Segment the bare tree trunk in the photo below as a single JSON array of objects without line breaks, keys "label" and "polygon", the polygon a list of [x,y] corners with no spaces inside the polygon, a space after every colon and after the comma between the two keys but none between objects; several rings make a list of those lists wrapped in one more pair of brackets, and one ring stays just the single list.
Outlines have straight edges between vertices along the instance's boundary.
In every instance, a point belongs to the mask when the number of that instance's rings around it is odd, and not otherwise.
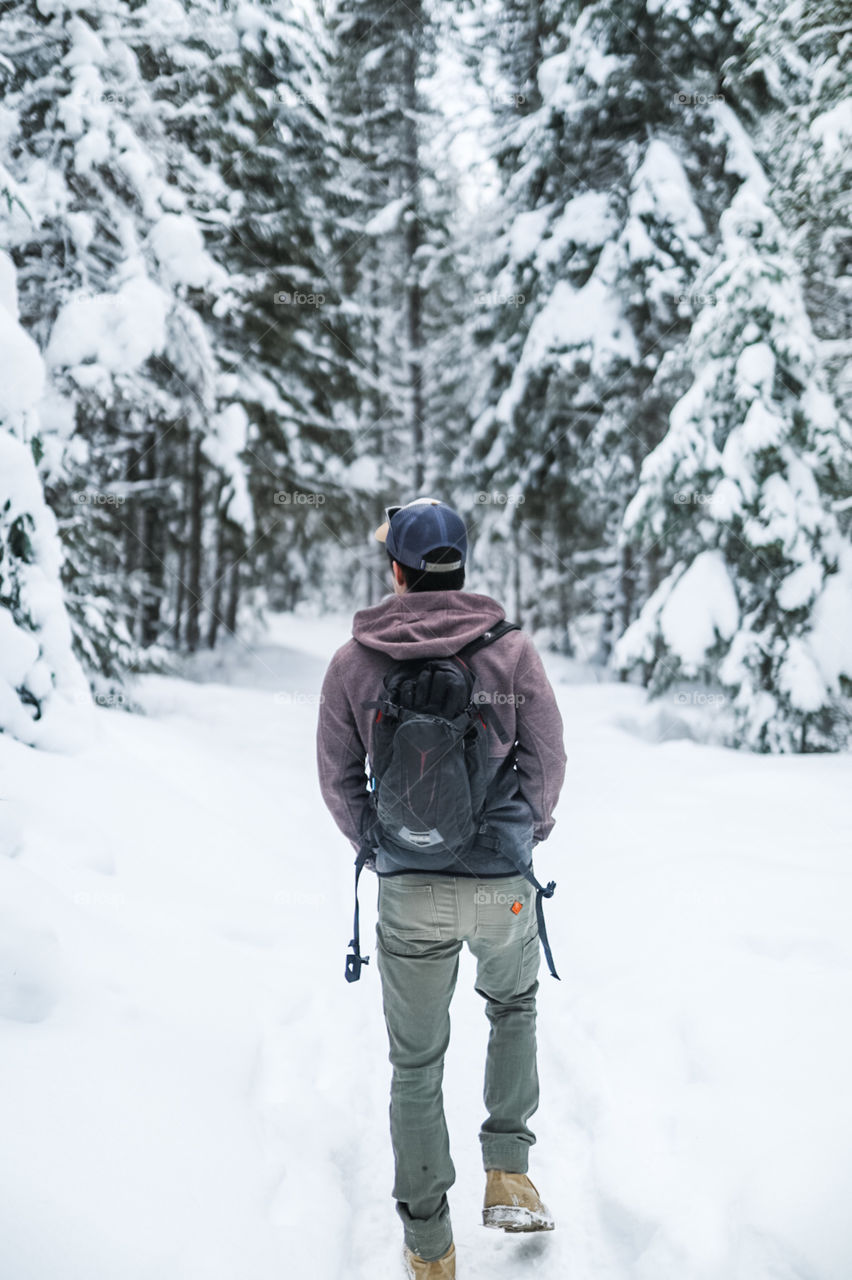
[{"label": "bare tree trunk", "polygon": [[186,599],[186,587],[185,583],[186,565],[186,543],[182,535],[177,543],[177,564],[174,605],[174,622],[172,628],[172,646],[177,649],[181,647],[184,628],[183,621],[183,615]]},{"label": "bare tree trunk", "polygon": [[540,524],[532,530],[532,536],[528,541],[526,554],[529,576],[535,588],[528,611],[528,621],[533,628],[549,623],[550,619],[547,615],[547,610],[543,608],[539,585],[545,576],[552,563],[548,548],[542,537],[543,530]]},{"label": "bare tree trunk", "polygon": [[[131,501],[124,520],[124,548],[123,565],[127,583],[132,584],[140,563],[140,536],[139,523],[138,502]],[[138,481],[140,472],[140,450],[134,443],[129,450],[126,477],[132,486]],[[141,637],[141,599],[139,593],[133,598],[133,615],[130,621],[130,633],[137,642]]]},{"label": "bare tree trunk", "polygon": [[404,56],[404,93],[405,115],[403,146],[403,168],[406,196],[404,236],[406,321],[408,348],[408,386],[409,424],[414,466],[413,471],[414,488],[418,493],[423,486],[425,468],[423,426],[424,413],[422,381],[423,373],[422,294],[420,282],[420,268],[416,258],[420,243],[420,226],[417,215],[420,199],[419,183],[420,171],[417,119],[417,83],[418,61],[416,38],[420,25],[419,14],[407,34]]},{"label": "bare tree trunk", "polygon": [[628,627],[633,619],[633,604],[635,592],[635,570],[633,546],[626,541],[622,546],[619,584],[620,588],[619,615],[622,631]]},{"label": "bare tree trunk", "polygon": [[[625,542],[621,549],[619,578],[616,590],[617,601],[616,614],[620,625],[619,630],[621,635],[633,620],[634,610],[635,583],[636,572],[633,547],[629,542]],[[627,671],[621,670],[619,679],[623,682],[627,680]]]},{"label": "bare tree trunk", "polygon": [[374,436],[381,488],[384,489],[386,482],[386,429],[380,389],[381,382],[380,321],[381,300],[378,277],[378,265],[375,258],[375,254],[371,252],[369,270],[370,278],[369,293],[370,319],[369,323],[370,341],[370,367],[372,386],[369,397],[372,416],[371,432]]},{"label": "bare tree trunk", "polygon": [[201,439],[200,432],[194,432],[190,439],[189,539],[188,547],[187,586],[189,601],[187,612],[185,637],[187,650],[192,653],[198,649],[200,641],[200,627],[202,555],[203,501],[203,477]]},{"label": "bare tree trunk", "polygon": [[[382,398],[379,390],[381,368],[379,324],[380,297],[377,264],[371,254],[369,295],[370,299],[370,368],[373,386],[369,401],[373,418],[371,428],[375,441],[375,455],[378,465],[380,493],[386,493],[388,484],[386,451],[388,435],[383,417]],[[376,603],[383,593],[381,579],[381,561],[374,552],[365,566],[365,590],[364,597],[367,607]]]},{"label": "bare tree trunk", "polygon": [[518,622],[523,623],[522,565],[521,532],[519,524],[514,522],[513,527],[512,565],[512,587],[514,603],[514,617]]},{"label": "bare tree trunk", "polygon": [[647,579],[647,589],[645,598],[649,598],[662,582],[664,574],[664,561],[662,545],[658,541],[644,557]]},{"label": "bare tree trunk", "polygon": [[228,573],[228,595],[225,618],[225,627],[231,635],[235,635],[237,628],[237,619],[240,590],[240,580],[241,560],[237,557],[233,562]]},{"label": "bare tree trunk", "polygon": [[142,511],[142,566],[144,578],[144,592],[141,615],[141,642],[145,647],[155,643],[159,635],[161,603],[164,585],[165,530],[159,507],[159,495],[156,483],[158,479],[158,460],[157,437],[152,431],[146,438],[144,460],[146,481],[150,482],[144,495]]},{"label": "bare tree trunk", "polygon": [[575,579],[572,572],[570,547],[566,522],[561,512],[557,509],[554,532],[554,538],[556,545],[557,597],[559,641],[559,651],[568,656],[573,656],[573,647],[571,641],[569,628],[575,596]]},{"label": "bare tree trunk", "polygon": [[214,582],[208,627],[207,644],[210,649],[215,649],[220,623],[223,592],[223,582],[227,574],[226,561],[226,522],[222,514],[220,507],[224,484],[220,482],[218,486],[214,505],[216,524],[216,540],[214,574]]},{"label": "bare tree trunk", "polygon": [[365,565],[365,594],[367,607],[377,603],[383,593],[381,587],[381,582],[380,578],[381,570],[381,562],[377,559],[375,567],[371,565]]}]

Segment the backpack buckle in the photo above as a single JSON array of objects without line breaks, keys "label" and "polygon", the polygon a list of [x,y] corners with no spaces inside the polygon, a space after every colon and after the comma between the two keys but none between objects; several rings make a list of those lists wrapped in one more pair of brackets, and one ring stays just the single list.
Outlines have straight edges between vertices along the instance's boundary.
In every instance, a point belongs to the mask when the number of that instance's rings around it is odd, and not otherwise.
[{"label": "backpack buckle", "polygon": [[[356,953],[346,955],[345,977],[347,982],[354,982],[360,980],[361,966],[369,964],[369,957],[360,955],[357,951]],[[354,941],[349,945],[354,947]]]}]

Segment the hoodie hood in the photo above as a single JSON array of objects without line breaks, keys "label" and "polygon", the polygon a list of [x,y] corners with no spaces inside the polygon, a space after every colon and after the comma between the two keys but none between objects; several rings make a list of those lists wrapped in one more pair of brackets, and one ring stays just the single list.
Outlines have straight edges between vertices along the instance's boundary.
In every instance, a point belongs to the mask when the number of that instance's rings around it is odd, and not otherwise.
[{"label": "hoodie hood", "polygon": [[355,640],[372,649],[385,653],[395,660],[424,657],[442,657],[451,655],[505,617],[503,606],[489,596],[462,590],[448,590],[433,592],[407,592],[402,595],[388,594],[376,605],[358,611],[354,614],[352,633]]}]

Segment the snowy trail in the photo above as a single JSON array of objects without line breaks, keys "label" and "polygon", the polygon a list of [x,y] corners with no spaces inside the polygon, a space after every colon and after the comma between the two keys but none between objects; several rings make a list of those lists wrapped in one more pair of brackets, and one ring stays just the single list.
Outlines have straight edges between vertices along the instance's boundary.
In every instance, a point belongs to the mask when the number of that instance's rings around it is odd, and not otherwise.
[{"label": "snowy trail", "polygon": [[[343,621],[279,618],[262,644],[205,673],[208,684],[149,677],[143,684],[145,718],[98,712],[99,743],[78,756],[47,756],[0,737],[0,742],[0,1204],[0,1275],[6,1280],[266,1280],[391,1280],[399,1274],[400,1231],[390,1196],[392,1168],[387,1127],[389,1066],[374,962],[355,987],[343,982],[343,959],[351,926],[351,854],[321,806],[312,763],[316,696],[327,656],[346,634]],[[568,683],[569,668],[551,663],[565,719],[570,772],[554,838],[540,851],[536,869],[559,883],[548,917],[561,984],[542,973],[539,1024],[542,1095],[530,1172],[557,1217],[557,1232],[528,1240],[482,1231],[478,1130],[487,1026],[468,954],[463,953],[444,1088],[458,1179],[451,1195],[461,1280],[535,1275],[547,1280],[849,1280],[852,1258],[848,1205],[852,1188],[852,981],[850,757],[761,759],[675,740],[658,746],[619,725],[649,723],[638,690]],[[372,952],[376,887],[369,877],[362,895],[362,936]]]}]

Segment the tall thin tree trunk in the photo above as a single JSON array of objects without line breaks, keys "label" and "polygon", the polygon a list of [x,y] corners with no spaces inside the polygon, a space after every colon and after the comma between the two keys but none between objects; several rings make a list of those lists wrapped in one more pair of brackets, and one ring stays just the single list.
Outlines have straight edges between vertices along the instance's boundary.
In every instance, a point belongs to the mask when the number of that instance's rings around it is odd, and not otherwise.
[{"label": "tall thin tree trunk", "polygon": [[216,540],[213,589],[208,628],[207,641],[208,648],[215,649],[220,622],[224,580],[227,575],[225,556],[226,538],[226,522],[220,509],[221,498],[224,486],[221,482],[218,487],[214,506],[216,514]]},{"label": "tall thin tree trunk", "polygon": [[158,637],[160,624],[160,612],[164,580],[165,532],[160,510],[160,499],[157,487],[158,473],[158,460],[157,437],[153,432],[146,437],[144,459],[146,480],[149,484],[144,496],[142,510],[142,566],[144,581],[141,617],[141,642],[145,647],[154,644]]},{"label": "tall thin tree trunk", "polygon": [[[386,451],[387,434],[383,418],[382,399],[379,389],[381,368],[379,330],[379,311],[380,301],[377,265],[372,254],[369,266],[370,283],[369,288],[370,310],[369,330],[370,336],[370,366],[372,385],[369,400],[373,417],[371,427],[375,442],[375,456],[377,460],[379,479],[379,493],[387,495],[388,484]],[[383,593],[381,578],[382,568],[380,559],[374,554],[365,565],[365,602],[368,607],[377,602]]]},{"label": "tall thin tree trunk", "polygon": [[521,534],[519,523],[515,522],[512,527],[513,532],[512,551],[512,589],[514,604],[514,616],[517,621],[523,623],[522,563]]},{"label": "tall thin tree trunk", "polygon": [[422,294],[420,280],[420,267],[416,257],[420,244],[420,224],[417,216],[420,202],[419,176],[420,172],[417,114],[417,85],[418,57],[416,39],[420,25],[418,14],[407,33],[404,54],[404,80],[403,87],[405,110],[403,146],[403,168],[406,196],[404,239],[406,326],[408,349],[408,393],[410,438],[412,446],[414,489],[419,492],[424,482],[425,467],[423,426],[424,414],[422,381],[423,371]]},{"label": "tall thin tree trunk", "polygon": [[[123,567],[127,582],[132,584],[140,563],[140,538],[145,536],[140,530],[138,501],[131,501],[123,519],[124,529],[124,546]],[[126,478],[131,485],[135,485],[139,478],[140,470],[140,450],[135,443],[129,448]],[[133,596],[131,591],[134,607],[129,629],[134,639],[138,641],[141,637],[141,592]]]},{"label": "tall thin tree trunk", "polygon": [[569,629],[574,598],[574,576],[571,570],[571,555],[566,521],[562,512],[557,509],[554,532],[557,558],[556,571],[558,575],[557,582],[558,627],[560,632],[559,644],[560,651],[568,656],[573,656]]},{"label": "tall thin tree trunk", "polygon": [[[625,542],[621,548],[619,581],[617,587],[617,607],[616,614],[619,624],[619,635],[623,633],[633,620],[635,588],[636,584],[635,579],[636,573],[633,547],[629,542]],[[622,670],[619,675],[622,682],[627,680],[627,672]]]},{"label": "tall thin tree trunk", "polygon": [[663,549],[659,541],[648,551],[644,558],[647,582],[646,598],[650,597],[662,582],[664,574],[664,567]]},{"label": "tall thin tree trunk", "polygon": [[635,577],[634,554],[632,544],[626,542],[622,545],[619,585],[619,618],[623,633],[633,620],[633,604],[635,592]]},{"label": "tall thin tree trunk", "polygon": [[241,563],[238,550],[234,550],[235,557],[228,574],[228,594],[225,617],[225,627],[231,635],[236,635],[240,589]]},{"label": "tall thin tree trunk", "polygon": [[200,626],[202,559],[203,497],[203,477],[201,439],[200,432],[194,432],[190,439],[189,539],[188,546],[187,585],[189,600],[187,611],[185,639],[188,652],[196,652],[200,642]]}]

